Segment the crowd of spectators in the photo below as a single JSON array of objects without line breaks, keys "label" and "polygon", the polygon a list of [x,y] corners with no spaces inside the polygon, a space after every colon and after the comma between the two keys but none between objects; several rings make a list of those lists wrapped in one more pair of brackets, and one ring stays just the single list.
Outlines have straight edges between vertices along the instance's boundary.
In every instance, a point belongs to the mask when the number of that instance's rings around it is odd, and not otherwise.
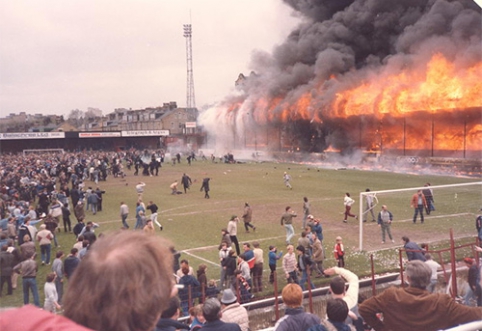
[{"label": "crowd of spectators", "polygon": [[[141,168],[144,175],[156,176],[164,156],[153,153],[56,153],[47,157],[14,155],[3,157],[0,163],[0,226],[3,234],[0,239],[1,293],[6,282],[7,295],[11,295],[21,273],[24,304],[28,305],[31,291],[34,305],[41,307],[38,291],[36,254],[41,253],[40,263],[53,266],[45,281],[45,311],[51,313],[63,309],[68,320],[48,315],[58,323],[78,323],[71,329],[157,331],[182,329],[193,330],[250,330],[248,313],[242,304],[251,301],[254,292],[263,292],[264,253],[258,242],[244,242],[240,248],[236,234],[238,217],[233,215],[222,233],[222,239],[219,248],[220,280],[207,279],[205,264],[200,264],[196,272],[186,259],[178,261],[180,255],[167,243],[151,235],[154,230],[151,219],[142,222],[144,231],[123,231],[100,238],[94,233],[99,224],[85,221],[85,212],[95,214],[102,210],[102,198],[105,193],[97,184],[111,176],[123,175],[123,163],[134,166],[137,173]],[[324,269],[323,264],[324,254],[321,244],[323,237],[320,221],[307,214],[307,223],[295,249],[287,238],[287,252],[285,256],[273,246],[269,246],[270,283],[275,281],[276,260],[281,259],[287,283],[282,292],[283,301],[286,307],[285,316],[276,323],[275,330],[343,330],[354,329],[358,331],[367,329],[366,321],[375,330],[397,329],[403,325],[407,328],[433,330],[482,319],[482,308],[468,307],[455,303],[448,295],[426,291],[432,280],[432,271],[428,265],[414,259],[407,264],[408,287],[390,289],[359,304],[358,277],[342,266]],[[332,298],[327,302],[326,319],[304,312],[302,300],[306,282],[310,290],[315,288],[311,280],[311,270],[316,271],[318,277],[332,277],[330,284]],[[63,261],[65,254],[58,249],[51,262],[51,244],[58,246],[56,237],[62,219],[64,232],[74,232],[78,240]],[[0,315],[0,328],[9,327],[27,330],[28,321],[19,320],[11,311]],[[407,254],[419,253],[408,238],[404,237]],[[176,321],[181,316],[191,316],[190,325]],[[417,305],[421,307],[416,318],[408,313]],[[157,214],[157,206],[151,201],[148,206],[152,214]],[[71,210],[78,223],[73,228],[69,217]],[[69,281],[69,289],[64,293],[63,280]],[[48,318],[37,312],[28,316]],[[137,191],[142,198],[142,181]],[[39,253],[34,242],[39,242]],[[96,188],[88,186],[94,181]],[[34,225],[42,222],[38,229]],[[430,310],[430,320],[426,315]]]}]

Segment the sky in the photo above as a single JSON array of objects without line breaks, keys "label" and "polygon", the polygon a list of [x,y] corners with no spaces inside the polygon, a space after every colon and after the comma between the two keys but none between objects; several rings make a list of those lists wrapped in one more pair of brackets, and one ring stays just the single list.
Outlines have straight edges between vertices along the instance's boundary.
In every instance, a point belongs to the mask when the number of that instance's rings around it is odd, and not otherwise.
[{"label": "sky", "polygon": [[274,46],[281,43],[300,20],[281,0],[38,0],[16,0],[12,1],[0,1],[0,118],[13,113],[68,115],[73,108],[85,111],[90,107],[101,109],[104,115],[113,112],[116,107],[137,109],[160,106],[165,102],[176,101],[179,107],[186,107],[186,40],[183,36],[183,24],[192,24],[193,73],[195,86],[196,106],[202,108],[220,100],[232,90],[239,73],[249,74],[251,54],[256,50],[271,52]]}]

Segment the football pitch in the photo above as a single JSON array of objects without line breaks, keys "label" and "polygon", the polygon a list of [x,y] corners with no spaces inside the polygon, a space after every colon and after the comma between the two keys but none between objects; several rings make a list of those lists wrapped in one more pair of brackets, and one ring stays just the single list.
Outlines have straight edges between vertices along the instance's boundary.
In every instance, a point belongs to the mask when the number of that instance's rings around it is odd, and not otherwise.
[{"label": "football pitch", "polygon": [[[241,217],[245,201],[253,208],[253,225],[257,227],[255,232],[245,233],[242,219],[238,225],[238,239],[240,243],[258,241],[264,252],[264,281],[265,291],[259,296],[272,294],[272,287],[267,281],[268,273],[268,245],[275,245],[279,251],[285,252],[285,228],[279,223],[286,206],[290,206],[298,215],[294,220],[295,235],[292,240],[295,245],[301,233],[303,197],[307,197],[311,205],[311,214],[320,219],[323,229],[326,268],[337,265],[332,252],[336,236],[342,236],[346,254],[346,267],[362,277],[370,274],[370,254],[374,255],[376,273],[398,270],[398,250],[402,245],[401,237],[405,235],[417,243],[429,243],[431,248],[448,247],[449,231],[453,229],[455,239],[461,243],[476,240],[475,218],[482,203],[482,193],[480,185],[449,190],[434,190],[435,210],[430,216],[426,216],[425,223],[412,224],[413,210],[409,204],[414,191],[377,196],[378,203],[374,210],[376,216],[384,203],[394,215],[392,230],[395,243],[381,244],[381,232],[376,222],[371,222],[371,215],[363,226],[364,251],[359,251],[359,221],[349,217],[348,223],[342,223],[344,210],[343,199],[346,191],[357,201],[352,208],[353,213],[358,214],[359,193],[369,188],[373,191],[418,187],[430,181],[431,186],[476,182],[481,179],[444,176],[436,176],[350,169],[325,169],[315,165],[266,162],[261,163],[251,162],[236,164],[213,163],[209,161],[194,161],[190,167],[184,159],[181,164],[163,164],[158,176],[133,176],[134,170],[126,170],[126,178],[108,177],[107,181],[97,183],[86,181],[86,187],[99,187],[107,192],[103,195],[103,210],[95,215],[86,211],[86,220],[100,224],[95,234],[112,232],[121,228],[119,209],[121,201],[127,202],[130,210],[128,221],[131,232],[134,226],[137,196],[135,185],[142,180],[146,185],[142,200],[147,204],[152,201],[160,207],[158,219],[164,227],[162,232],[156,226],[156,235],[166,239],[181,253],[181,259],[187,259],[195,271],[202,262],[207,265],[208,279],[219,279],[219,269],[218,246],[221,240],[221,229],[226,227],[232,214]],[[172,196],[169,186],[177,179],[179,183],[184,172],[188,174],[194,183],[185,195],[182,186],[177,187],[184,193]],[[2,296],[1,307],[19,306],[23,304],[20,278],[13,296]],[[63,232],[57,234],[61,247],[52,251],[63,250],[67,255],[75,241],[75,235]],[[50,266],[39,266],[38,287],[43,305],[43,285]],[[210,177],[210,199],[204,199],[204,192],[200,192],[202,179]],[[291,175],[292,191],[285,186],[283,180],[284,171]],[[315,286],[326,284],[326,279],[315,279]],[[77,222],[72,214],[72,225]],[[463,254],[471,254],[469,249]]]}]

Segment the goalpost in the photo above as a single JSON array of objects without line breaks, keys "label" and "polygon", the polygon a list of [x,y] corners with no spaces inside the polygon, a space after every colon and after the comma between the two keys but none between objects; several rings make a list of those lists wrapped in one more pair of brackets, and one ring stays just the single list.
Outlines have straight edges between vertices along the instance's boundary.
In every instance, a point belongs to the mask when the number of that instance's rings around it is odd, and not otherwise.
[{"label": "goalpost", "polygon": [[[474,237],[476,232],[475,227],[475,221],[474,214],[482,208],[482,182],[471,182],[467,183],[421,187],[362,192],[359,195],[359,251],[363,250],[364,225],[370,224],[371,217],[368,217],[371,210],[367,208],[367,196],[372,195],[374,202],[372,209],[376,217],[377,217],[382,205],[387,205],[387,209],[393,213],[397,222],[402,218],[406,218],[402,221],[412,223],[412,219],[414,210],[410,206],[410,202],[413,195],[419,190],[430,188],[433,192],[435,210],[433,218],[442,218],[446,220],[455,219],[460,219],[461,217],[472,218],[474,222],[469,224],[473,229]],[[365,224],[364,219],[367,220]]]},{"label": "goalpost", "polygon": [[24,149],[23,152],[23,156],[25,156],[29,154],[39,154],[46,153],[65,154],[64,149],[60,148],[52,148],[50,149]]}]

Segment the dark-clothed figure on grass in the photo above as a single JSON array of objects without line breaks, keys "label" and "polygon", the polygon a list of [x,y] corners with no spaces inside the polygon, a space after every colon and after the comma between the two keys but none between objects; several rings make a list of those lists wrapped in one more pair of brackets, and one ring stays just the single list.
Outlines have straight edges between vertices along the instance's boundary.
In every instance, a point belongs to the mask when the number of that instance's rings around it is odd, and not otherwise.
[{"label": "dark-clothed figure on grass", "polygon": [[205,198],[209,199],[210,197],[209,193],[210,189],[210,179],[212,178],[204,178],[202,184],[200,191],[203,191],[204,189],[205,194],[204,198]]}]

